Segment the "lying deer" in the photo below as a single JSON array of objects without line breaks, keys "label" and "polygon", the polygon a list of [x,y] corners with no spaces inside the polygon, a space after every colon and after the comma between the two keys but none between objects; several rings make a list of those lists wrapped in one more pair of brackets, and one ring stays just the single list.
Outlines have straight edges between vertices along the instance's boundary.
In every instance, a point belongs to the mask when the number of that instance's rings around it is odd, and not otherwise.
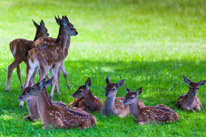
[{"label": "lying deer", "polygon": [[[58,37],[54,43],[51,43],[45,42],[45,44],[39,47],[34,48],[29,51],[28,54],[28,60],[27,67],[26,80],[24,86],[24,88],[28,87],[31,77],[34,73],[36,69],[39,69],[40,75],[39,81],[41,81],[47,74],[49,70],[54,79],[52,86],[52,90],[51,91],[50,96],[53,97],[54,89],[57,82],[58,72],[59,69],[66,56],[65,52],[66,53],[67,52],[69,44],[67,43],[70,43],[70,36],[75,36],[78,34],[75,28],[73,28],[73,26],[68,20],[68,18],[63,16],[62,19],[63,20],[57,20],[57,22],[60,26]],[[59,89],[59,87],[56,88]]]},{"label": "lying deer", "polygon": [[184,76],[183,77],[183,78],[185,82],[185,83],[189,85],[189,89],[187,93],[188,94],[185,94],[179,97],[177,103],[175,105],[179,108],[183,108],[181,109],[191,111],[195,110],[200,111],[203,107],[197,95],[198,90],[200,86],[204,85],[206,82],[206,80],[202,81],[198,82],[200,83],[194,82],[192,82]]},{"label": "lying deer", "polygon": [[123,104],[123,100],[126,98],[122,97],[116,97],[117,89],[122,86],[125,80],[124,79],[119,81],[117,84],[113,83],[111,83],[108,76],[107,75],[106,80],[107,86],[105,87],[106,93],[105,92],[106,99],[101,109],[101,114],[104,116],[115,115],[119,115],[117,116],[123,117],[129,114],[130,110],[129,112],[129,108],[128,106]]},{"label": "lying deer", "polygon": [[[44,79],[39,82],[32,87],[27,88],[26,92],[25,90],[27,96],[36,96],[37,100],[37,105],[39,113],[40,119],[43,125],[42,128],[44,129],[48,127],[57,128],[76,128],[85,129],[90,127],[94,127],[96,124],[96,118],[88,113],[82,110],[83,111],[77,110],[72,110],[67,108],[60,105],[54,105],[48,95],[46,89],[46,87],[52,83],[53,77],[47,81]],[[25,100],[25,95],[22,94],[19,98],[20,98],[23,100]]]},{"label": "lying deer", "polygon": [[125,88],[127,92],[125,99],[123,103],[127,105],[129,105],[130,111],[131,114],[137,119],[137,123],[141,125],[144,124],[146,124],[154,122],[173,122],[179,120],[179,118],[176,112],[167,106],[161,104],[156,106],[147,106],[143,107],[138,104],[138,98],[137,100],[138,95],[140,95],[142,91],[142,87],[140,88],[135,92],[130,91],[125,85]]},{"label": "lying deer", "polygon": [[14,60],[8,67],[8,73],[7,84],[6,91],[9,91],[10,87],[10,81],[12,73],[15,67],[16,69],[17,67],[17,72],[19,80],[20,80],[21,85],[22,89],[23,87],[21,76],[21,71],[19,65],[21,62],[26,61],[26,58],[29,50],[33,48],[33,44],[38,38],[43,37],[47,37],[50,35],[47,32],[47,28],[46,28],[44,23],[42,19],[39,26],[35,21],[33,21],[34,25],[36,28],[36,33],[35,37],[33,41],[31,41],[24,39],[16,39],[11,42],[10,43],[10,49],[14,58]]},{"label": "lying deer", "polygon": [[[72,95],[74,98],[78,98],[79,99],[81,103],[72,103],[74,106],[71,107],[75,107],[80,108],[82,109],[86,111],[90,111],[94,112],[96,111],[100,111],[100,109],[102,105],[102,103],[100,99],[93,95],[91,91],[90,92],[91,81],[89,77],[85,83],[85,85],[79,87],[77,91]],[[82,108],[81,104],[82,104],[83,100],[85,105],[83,108]],[[76,99],[75,102],[77,102]],[[81,106],[78,106],[79,105]]]},{"label": "lying deer", "polygon": [[[39,119],[39,114],[37,106],[37,101],[35,96],[32,96],[28,94],[28,92],[30,89],[31,88],[26,88],[22,91],[22,95],[17,99],[20,101],[26,101],[27,103],[27,107],[29,114],[30,115],[25,116],[24,119],[27,120],[34,122],[38,119]],[[60,106],[67,108],[67,105],[60,101],[52,101],[51,99],[51,102],[53,105]]]}]

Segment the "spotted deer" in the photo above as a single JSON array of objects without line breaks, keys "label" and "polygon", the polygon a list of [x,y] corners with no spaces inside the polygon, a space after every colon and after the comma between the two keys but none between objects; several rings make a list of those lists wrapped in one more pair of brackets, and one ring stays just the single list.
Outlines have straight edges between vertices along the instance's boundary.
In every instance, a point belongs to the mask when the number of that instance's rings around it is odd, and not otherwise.
[{"label": "spotted deer", "polygon": [[179,118],[176,112],[167,106],[160,104],[161,105],[151,106],[146,106],[142,107],[138,102],[140,101],[136,98],[141,94],[142,90],[142,87],[140,88],[135,92],[130,91],[125,85],[125,88],[127,92],[125,99],[123,103],[126,105],[129,105],[130,111],[130,112],[136,119],[138,124],[142,125],[143,124],[147,124],[155,122],[173,122],[179,120]]},{"label": "spotted deer", "polygon": [[[91,81],[89,77],[85,83],[85,85],[79,87],[77,91],[72,95],[75,98],[77,98],[81,100],[84,100],[85,106],[83,110],[88,111],[94,112],[99,111],[100,111],[100,109],[102,105],[102,103],[100,99],[93,95],[91,91],[90,92]],[[78,103],[75,105],[73,104],[75,103],[71,103],[75,106],[71,106],[74,107],[79,107],[77,104],[78,104]],[[80,105],[81,110],[82,108],[80,103]]]},{"label": "spotted deer", "polygon": [[181,109],[189,111],[193,111],[195,110],[200,111],[203,107],[197,95],[198,90],[200,86],[203,86],[206,82],[206,80],[202,81],[198,82],[200,83],[194,82],[192,82],[184,76],[183,75],[184,82],[189,85],[189,89],[187,93],[188,94],[181,95],[178,99],[177,103],[175,105],[179,108],[183,108]]},{"label": "spotted deer", "polygon": [[[54,38],[46,37],[42,37],[38,39],[37,39],[34,44],[35,47],[39,47],[41,46],[48,45],[50,43],[55,43],[56,41],[56,39]],[[57,88],[60,86],[58,86],[59,84],[60,72],[62,71],[63,74],[66,80],[68,90],[70,87],[68,79],[68,75],[65,69],[64,62],[65,61],[63,61],[60,66],[58,73],[58,83],[55,84],[58,84],[57,87]],[[68,55],[68,51],[70,44],[70,38],[67,42],[65,49],[65,53],[64,53],[66,57]],[[59,18],[55,17],[57,24],[60,25],[59,23],[61,22],[61,19],[58,17]],[[73,25],[71,23],[67,22],[69,26],[73,27]],[[60,89],[56,89],[58,90]],[[58,91],[57,93],[59,93]]]},{"label": "spotted deer", "polygon": [[114,115],[118,115],[119,117],[123,117],[129,114],[130,113],[129,108],[127,105],[123,104],[123,100],[126,98],[122,97],[116,97],[117,89],[122,86],[125,80],[126,79],[120,80],[116,85],[115,83],[111,83],[108,76],[107,75],[106,80],[107,86],[105,87],[106,93],[105,92],[106,99],[101,109],[101,114],[104,116]]},{"label": "spotted deer", "polygon": [[33,44],[38,38],[43,37],[48,37],[49,35],[46,28],[44,23],[42,19],[39,26],[34,20],[33,23],[36,28],[36,34],[34,40],[32,41],[24,39],[16,39],[11,42],[10,43],[10,51],[11,51],[14,58],[14,60],[8,67],[8,73],[7,84],[6,91],[9,91],[10,87],[10,81],[12,73],[15,67],[16,69],[17,67],[17,72],[19,80],[20,80],[21,85],[22,89],[23,87],[21,76],[21,71],[19,66],[21,62],[26,61],[26,59],[29,49],[30,51],[33,47]]},{"label": "spotted deer", "polygon": [[[28,88],[26,88],[22,91],[22,95],[17,99],[20,101],[26,101],[27,103],[27,107],[29,114],[30,115],[25,116],[24,119],[27,120],[34,122],[39,119],[39,114],[37,106],[37,101],[35,96],[28,95],[30,94],[28,93],[30,89],[31,88],[26,87]],[[51,99],[51,103],[54,105],[61,106],[67,108],[67,105],[60,101],[52,101]]]},{"label": "spotted deer", "polygon": [[[96,118],[88,113],[84,111],[76,110],[69,109],[60,105],[57,105],[53,104],[50,98],[47,93],[46,88],[46,87],[52,83],[53,77],[47,81],[44,79],[39,82],[33,86],[28,88],[27,87],[26,94],[29,96],[36,96],[37,101],[37,105],[41,122],[43,126],[42,127],[43,129],[51,127],[54,128],[76,128],[85,129],[90,127],[94,127],[96,124]],[[20,96],[20,98],[24,98],[24,96]]]},{"label": "spotted deer", "polygon": [[[36,69],[39,69],[40,75],[39,81],[40,81],[45,77],[49,70],[54,79],[52,86],[52,90],[51,91],[50,96],[53,97],[54,90],[57,80],[58,71],[62,63],[66,56],[66,54],[65,54],[69,44],[66,43],[70,43],[70,36],[75,36],[78,34],[76,30],[65,15],[64,17],[63,15],[62,19],[57,20],[57,22],[60,26],[58,37],[54,43],[51,43],[45,42],[45,44],[39,47],[34,48],[29,51],[28,54],[28,59],[26,76],[26,80],[24,86],[24,88],[28,87],[29,83],[29,81],[34,73]],[[59,89],[59,87],[56,88]]]}]

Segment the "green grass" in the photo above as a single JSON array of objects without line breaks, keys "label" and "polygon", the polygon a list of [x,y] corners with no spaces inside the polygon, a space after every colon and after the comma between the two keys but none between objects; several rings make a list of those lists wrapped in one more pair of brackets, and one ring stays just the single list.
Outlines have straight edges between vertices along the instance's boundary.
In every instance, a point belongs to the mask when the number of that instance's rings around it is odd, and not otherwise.
[{"label": "green grass", "polygon": [[[194,113],[184,112],[174,107],[174,104],[179,96],[187,92],[188,87],[183,81],[182,75],[186,76],[192,81],[198,81],[206,79],[205,63],[206,47],[206,0],[103,0],[77,0],[74,2],[66,0],[57,1],[53,0],[48,1],[44,0],[39,1],[33,0],[28,1],[18,0],[0,0],[0,67],[0,136],[205,136],[206,124],[206,110],[204,109],[199,112]],[[28,114],[26,106],[22,111],[18,109],[18,97],[21,93],[20,84],[17,77],[16,71],[14,71],[11,80],[11,88],[10,92],[5,92],[7,76],[7,67],[14,60],[9,49],[9,42],[17,38],[33,39],[35,31],[31,18],[38,22],[43,18],[49,31],[51,37],[56,37],[58,33],[58,26],[54,19],[54,15],[67,15],[69,19],[74,25],[79,33],[79,35],[72,38],[69,54],[65,61],[65,65],[68,72],[71,89],[67,90],[65,80],[62,74],[60,85],[61,96],[59,98],[55,93],[54,100],[62,100],[67,104],[73,100],[72,93],[90,77],[92,82],[91,91],[103,101],[105,100],[104,94],[105,80],[106,75],[110,75],[110,81],[117,82],[121,79],[126,79],[125,85],[134,91],[142,85],[143,91],[139,98],[147,105],[165,104],[172,108],[178,113],[181,121],[170,124],[165,124],[161,123],[157,124],[139,126],[135,122],[132,116],[121,118],[114,116],[104,118],[98,113],[91,113],[97,117],[97,127],[84,130],[75,129],[67,130],[42,130],[40,121],[33,123],[24,121],[23,117]],[[206,85],[199,89],[198,95],[203,105],[206,106]],[[118,91],[117,96],[125,96],[126,92],[122,86]],[[25,73],[26,65],[21,63],[23,81],[25,79]],[[167,90],[178,81],[178,84],[170,91]]]}]

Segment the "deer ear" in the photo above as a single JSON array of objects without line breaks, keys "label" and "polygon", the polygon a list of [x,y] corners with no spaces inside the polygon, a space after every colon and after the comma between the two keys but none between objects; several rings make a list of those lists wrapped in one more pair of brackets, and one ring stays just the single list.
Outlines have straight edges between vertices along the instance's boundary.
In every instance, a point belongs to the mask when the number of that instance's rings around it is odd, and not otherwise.
[{"label": "deer ear", "polygon": [[198,84],[199,86],[203,86],[206,82],[206,80],[202,81],[201,80]]},{"label": "deer ear", "polygon": [[44,86],[46,87],[50,85],[51,85],[51,84],[53,81],[54,77],[53,77],[48,80],[46,82]]},{"label": "deer ear", "polygon": [[120,87],[124,84],[125,79],[122,80],[120,80],[117,84],[118,89]]},{"label": "deer ear", "polygon": [[39,85],[40,88],[44,87],[46,82],[46,78],[45,78],[41,80],[38,85]]},{"label": "deer ear", "polygon": [[67,25],[67,20],[63,15],[62,17],[62,25],[65,26]]},{"label": "deer ear", "polygon": [[91,87],[91,83],[90,76],[85,83],[86,89],[89,90],[90,85]]},{"label": "deer ear", "polygon": [[45,28],[45,25],[43,20],[41,20],[40,25],[41,28]]},{"label": "deer ear", "polygon": [[33,23],[36,28],[38,28],[39,25],[32,19]]},{"label": "deer ear", "polygon": [[137,88],[136,94],[137,96],[141,94],[142,92],[142,88],[141,86],[138,90]]},{"label": "deer ear", "polygon": [[183,78],[186,84],[187,83],[188,85],[192,82],[184,76],[183,77]]},{"label": "deer ear", "polygon": [[55,16],[56,21],[59,26],[61,24],[61,20],[58,15],[58,18]]},{"label": "deer ear", "polygon": [[110,82],[108,74],[106,77],[106,83],[109,84]]},{"label": "deer ear", "polygon": [[125,88],[128,94],[130,91],[126,86],[125,86]]}]

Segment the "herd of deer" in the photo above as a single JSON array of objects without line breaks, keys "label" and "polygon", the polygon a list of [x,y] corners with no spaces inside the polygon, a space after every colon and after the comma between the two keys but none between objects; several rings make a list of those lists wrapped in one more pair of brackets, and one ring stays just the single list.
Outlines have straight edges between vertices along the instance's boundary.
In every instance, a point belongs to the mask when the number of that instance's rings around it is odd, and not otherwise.
[{"label": "herd of deer", "polygon": [[[83,129],[95,126],[97,122],[95,117],[87,112],[95,112],[100,111],[103,116],[116,115],[123,117],[131,114],[134,116],[138,124],[144,124],[156,122],[172,122],[180,120],[177,113],[166,105],[161,104],[154,106],[145,106],[145,104],[137,98],[142,93],[142,86],[135,92],[130,91],[125,85],[127,93],[125,97],[116,97],[118,88],[123,85],[125,80],[120,80],[117,84],[110,82],[109,77],[106,77],[106,83],[105,92],[106,99],[104,103],[102,104],[101,100],[92,94],[90,90],[91,82],[90,78],[88,78],[84,85],[79,87],[77,91],[72,96],[75,98],[73,102],[69,104],[69,107],[62,102],[52,100],[55,88],[56,87],[57,92],[59,95],[59,79],[61,71],[62,71],[66,79],[68,89],[70,87],[69,84],[67,73],[64,66],[64,60],[68,54],[68,50],[70,45],[70,36],[76,36],[78,33],[72,24],[71,24],[66,16],[62,16],[62,19],[58,17],[55,17],[56,21],[59,26],[59,33],[57,39],[50,38],[44,23],[42,20],[39,26],[34,20],[33,22],[36,28],[36,35],[33,41],[22,39],[16,39],[10,43],[10,49],[15,60],[8,66],[8,78],[6,91],[9,91],[10,87],[10,80],[12,72],[17,67],[17,73],[23,90],[21,95],[18,99],[20,102],[20,108],[24,107],[22,102],[26,101],[29,115],[24,117],[24,118],[33,122],[40,118],[42,124],[42,128],[77,128]],[[197,92],[200,86],[204,85],[206,81],[202,81],[198,83],[192,82],[183,76],[185,82],[189,85],[189,89],[188,93],[179,97],[176,106],[184,110],[191,111],[195,110],[200,111],[202,107],[202,104],[197,96]],[[26,74],[26,80],[24,86],[22,85],[21,74],[19,65],[23,60],[27,64]],[[36,85],[34,83],[34,79],[38,69],[40,77]],[[52,84],[50,96],[48,96],[46,87]],[[52,78],[49,79],[48,72],[49,70]]]}]

